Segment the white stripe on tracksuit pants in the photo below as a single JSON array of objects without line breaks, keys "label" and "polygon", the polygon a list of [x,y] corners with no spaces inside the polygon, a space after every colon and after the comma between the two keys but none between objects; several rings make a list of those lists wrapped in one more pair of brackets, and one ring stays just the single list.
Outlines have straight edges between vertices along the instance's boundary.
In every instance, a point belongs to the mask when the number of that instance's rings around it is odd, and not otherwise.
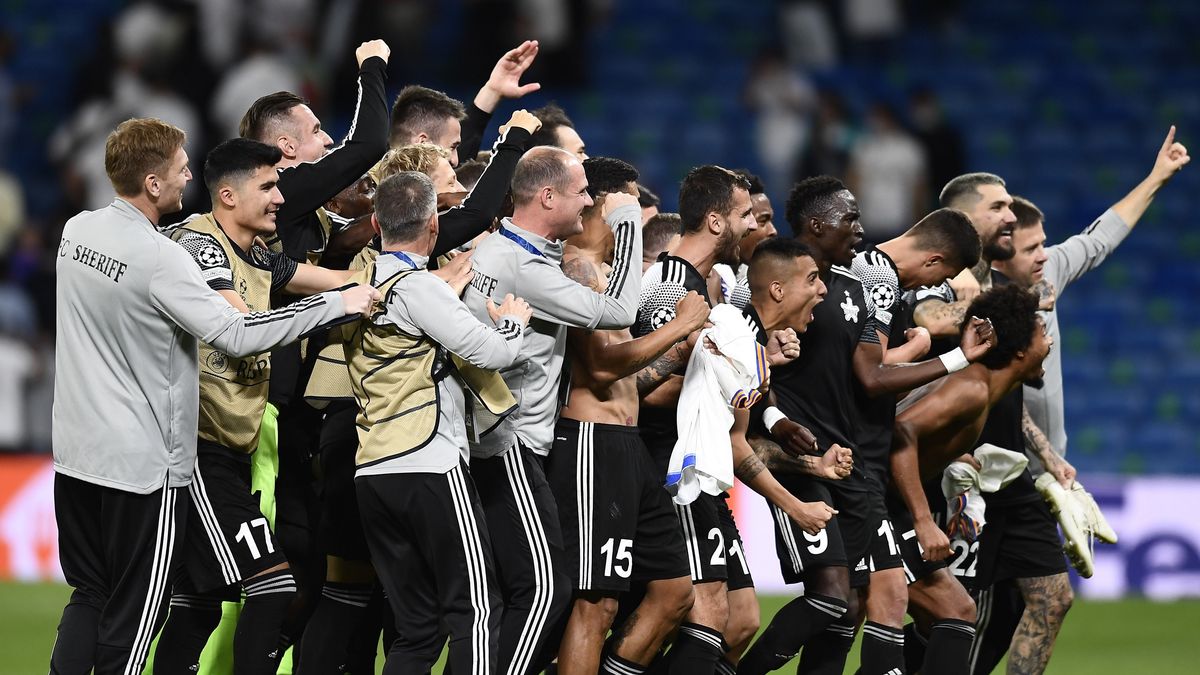
[{"label": "white stripe on tracksuit pants", "polygon": [[517,446],[497,457],[471,459],[471,473],[481,500],[493,546],[497,575],[504,590],[504,612],[500,640],[500,663],[510,675],[538,672],[546,665],[561,633],[563,619],[571,601],[571,581],[563,570],[563,543],[556,505],[545,476],[542,459],[523,446]]}]

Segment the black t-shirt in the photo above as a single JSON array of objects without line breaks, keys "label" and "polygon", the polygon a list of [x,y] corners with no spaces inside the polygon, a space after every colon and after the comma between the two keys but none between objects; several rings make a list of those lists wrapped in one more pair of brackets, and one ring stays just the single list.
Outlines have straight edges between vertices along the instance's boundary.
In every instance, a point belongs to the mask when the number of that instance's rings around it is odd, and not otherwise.
[{"label": "black t-shirt", "polygon": [[[800,357],[772,371],[772,387],[778,408],[790,419],[808,428],[815,436],[822,452],[835,443],[858,451],[861,417],[854,395],[853,356],[859,342],[879,343],[873,307],[866,296],[862,282],[845,268],[834,267],[826,281],[827,293],[824,301],[815,306],[813,319],[801,337]],[[837,482],[848,490],[863,491],[868,487],[861,472],[855,471],[849,479]]]},{"label": "black t-shirt", "polygon": [[[976,446],[989,443],[1004,449],[1020,453],[1024,451],[1024,439],[1022,427],[1023,407],[1023,387],[1019,386],[992,407]],[[1034,479],[1027,468],[1020,476],[1007,486],[994,493],[985,495],[985,500],[988,506],[1005,506],[1035,501],[1041,498],[1034,485]]]},{"label": "black t-shirt", "polygon": [[[887,485],[890,473],[890,457],[894,423],[896,414],[896,395],[892,393],[870,398],[856,377],[854,383],[855,400],[862,417],[855,454],[856,465],[862,467],[872,490],[882,493]],[[862,281],[868,297],[875,309],[876,328],[888,338],[888,349],[901,346],[906,340],[904,334],[909,326],[909,315],[902,297],[898,279],[898,270],[889,256],[873,247],[856,255],[851,269]]]},{"label": "black t-shirt", "polygon": [[[640,337],[660,328],[676,317],[676,303],[690,291],[694,291],[709,301],[707,282],[691,263],[684,259],[664,253],[660,255],[656,263],[647,270],[643,277],[636,320],[631,330],[634,337]],[[644,442],[656,456],[664,451],[669,455],[678,436],[675,407],[669,408],[641,406],[639,412],[639,426]]]}]

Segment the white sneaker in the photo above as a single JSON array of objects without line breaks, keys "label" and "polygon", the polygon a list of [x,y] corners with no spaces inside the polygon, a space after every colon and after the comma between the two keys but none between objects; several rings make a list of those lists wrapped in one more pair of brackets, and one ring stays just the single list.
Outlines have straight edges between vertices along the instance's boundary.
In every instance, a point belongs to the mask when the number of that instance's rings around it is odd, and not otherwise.
[{"label": "white sneaker", "polygon": [[1076,499],[1049,473],[1043,473],[1035,480],[1035,486],[1047,502],[1060,525],[1065,540],[1064,549],[1073,566],[1083,578],[1089,578],[1094,574],[1093,551],[1093,534],[1086,515],[1080,508]]}]

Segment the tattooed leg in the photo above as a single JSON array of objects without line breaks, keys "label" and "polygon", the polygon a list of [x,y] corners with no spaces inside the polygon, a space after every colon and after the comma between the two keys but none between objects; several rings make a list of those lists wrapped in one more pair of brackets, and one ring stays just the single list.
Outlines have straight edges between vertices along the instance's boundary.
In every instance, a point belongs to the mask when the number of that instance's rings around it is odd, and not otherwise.
[{"label": "tattooed leg", "polygon": [[1050,658],[1055,640],[1073,600],[1073,593],[1066,573],[1049,576],[1018,579],[1017,584],[1024,600],[1026,607],[1019,623],[1010,648],[1007,671],[1008,675],[1039,675],[1044,672]]}]

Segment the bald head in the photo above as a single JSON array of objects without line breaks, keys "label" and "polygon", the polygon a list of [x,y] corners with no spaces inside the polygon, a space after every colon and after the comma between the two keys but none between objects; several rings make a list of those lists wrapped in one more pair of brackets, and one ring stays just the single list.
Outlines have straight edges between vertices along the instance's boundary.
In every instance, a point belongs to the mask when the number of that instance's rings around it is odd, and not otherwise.
[{"label": "bald head", "polygon": [[561,191],[565,190],[570,177],[569,169],[572,163],[579,163],[575,156],[559,148],[548,146],[538,146],[525,153],[516,165],[511,182],[511,189],[515,208],[525,206],[536,199],[540,191],[548,187]]}]

